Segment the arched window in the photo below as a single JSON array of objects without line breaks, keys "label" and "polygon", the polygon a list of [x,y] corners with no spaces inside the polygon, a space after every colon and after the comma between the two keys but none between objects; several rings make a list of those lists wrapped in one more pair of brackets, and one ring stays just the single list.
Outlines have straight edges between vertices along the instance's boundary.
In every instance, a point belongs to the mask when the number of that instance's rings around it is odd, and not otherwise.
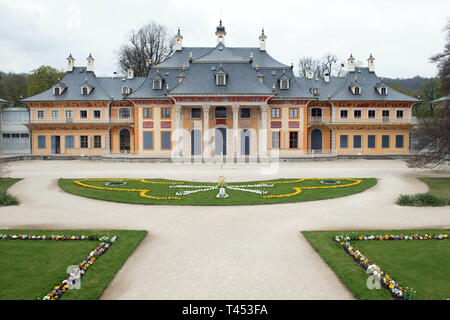
[{"label": "arched window", "polygon": [[87,87],[83,87],[82,90],[82,95],[88,95],[88,88]]}]

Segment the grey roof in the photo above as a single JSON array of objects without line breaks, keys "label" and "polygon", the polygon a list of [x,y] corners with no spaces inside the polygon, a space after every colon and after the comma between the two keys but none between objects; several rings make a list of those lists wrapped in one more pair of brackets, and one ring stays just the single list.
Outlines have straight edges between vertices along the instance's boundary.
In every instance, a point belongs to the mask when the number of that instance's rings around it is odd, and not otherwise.
[{"label": "grey roof", "polygon": [[[122,87],[126,86],[131,87],[133,91],[140,86],[146,78],[142,77],[136,77],[130,80],[125,78],[101,77],[96,77],[95,73],[91,72],[87,72],[85,67],[74,67],[72,72],[67,72],[61,80],[53,87],[41,93],[21,100],[24,102],[49,101],[97,101],[124,100],[125,98],[122,94]],[[89,95],[81,95],[81,87],[86,84],[93,88]],[[53,88],[57,86],[61,86],[66,88],[61,95],[53,95]]]},{"label": "grey roof", "polygon": [[[252,63],[253,67],[257,66],[260,68],[289,68],[290,66],[280,63],[272,57],[265,51],[261,51],[258,47],[227,47],[220,42],[216,47],[184,47],[179,51],[175,51],[173,55],[167,60],[155,66],[156,67],[161,69],[166,68],[176,68],[189,67],[189,58],[191,52],[193,61],[195,61],[205,57],[210,53],[214,55],[208,57],[210,63],[212,62],[214,57],[218,59],[226,54],[229,58],[238,61],[249,61],[252,52],[253,54],[253,61]],[[220,44],[226,48],[221,55],[213,52]],[[220,62],[222,61],[216,60],[215,62]]]},{"label": "grey roof", "polygon": [[[275,86],[275,91],[276,97],[287,98],[311,98],[315,97],[308,91],[309,87],[295,80],[295,76],[292,69],[289,66],[288,68],[279,70],[280,69],[259,69],[259,72],[264,75],[263,83],[272,90]],[[290,81],[289,90],[281,90],[279,80],[282,76],[291,79]]]},{"label": "grey roof", "polygon": [[[224,63],[221,68],[220,65],[212,63],[193,63],[190,68],[183,82],[182,82],[170,91],[170,94],[179,94],[183,95],[198,94],[215,94],[219,95],[234,94],[238,94],[269,95],[273,94],[272,90],[263,84],[257,79],[256,74],[250,63]],[[216,86],[215,74],[220,68],[227,73],[227,80],[225,86]]]},{"label": "grey roof", "polygon": [[0,98],[0,104],[4,104],[9,103],[9,102]]},{"label": "grey roof", "polygon": [[[378,77],[375,72],[369,72],[368,67],[357,67],[355,72],[348,72],[345,77],[330,77],[330,82],[325,82],[322,78],[318,79],[296,78],[296,81],[300,83],[303,88],[319,88],[319,93],[318,100],[323,101],[394,101],[415,102],[419,102],[419,100],[399,92],[391,88],[389,88],[386,95],[380,95],[375,87],[383,81]],[[357,83],[361,88],[361,95],[354,95],[349,88],[355,83],[355,74],[357,78]]]},{"label": "grey roof", "polygon": [[445,101],[450,100],[450,94],[449,94],[445,96],[432,101],[430,102],[433,103],[439,103]]},{"label": "grey roof", "polygon": [[250,59],[250,55],[246,58],[236,54],[231,49],[227,47],[220,41],[217,46],[212,50],[203,56],[197,59],[194,59],[193,62],[198,63],[248,63]]}]

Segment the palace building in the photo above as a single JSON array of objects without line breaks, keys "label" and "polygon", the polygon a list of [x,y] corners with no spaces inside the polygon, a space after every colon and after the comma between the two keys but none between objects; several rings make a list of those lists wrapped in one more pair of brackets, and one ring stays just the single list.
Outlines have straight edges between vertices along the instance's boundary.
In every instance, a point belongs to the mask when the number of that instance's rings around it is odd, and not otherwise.
[{"label": "palace building", "polygon": [[266,50],[267,37],[263,30],[259,38],[259,47],[227,47],[225,43],[225,29],[221,21],[216,30],[217,42],[216,47],[182,47],[183,38],[179,30],[175,37],[175,52],[168,60],[151,67],[147,77],[135,77],[132,69],[127,70],[126,75],[118,77],[97,77],[94,71],[94,58],[89,54],[86,66],[76,68],[74,58],[69,55],[66,75],[52,89],[22,100],[30,109],[29,127],[32,154],[113,154],[128,153],[136,155],[161,158],[180,157],[198,158],[221,157],[232,159],[243,157],[265,158],[274,156],[285,157],[331,154],[405,154],[409,152],[410,132],[413,126],[412,106],[420,101],[391,89],[375,72],[375,58],[370,54],[367,67],[357,66],[354,57],[350,55],[345,77],[336,77],[326,74],[321,78],[315,78],[312,71],[302,78],[294,76],[293,65],[286,65],[272,58]]}]

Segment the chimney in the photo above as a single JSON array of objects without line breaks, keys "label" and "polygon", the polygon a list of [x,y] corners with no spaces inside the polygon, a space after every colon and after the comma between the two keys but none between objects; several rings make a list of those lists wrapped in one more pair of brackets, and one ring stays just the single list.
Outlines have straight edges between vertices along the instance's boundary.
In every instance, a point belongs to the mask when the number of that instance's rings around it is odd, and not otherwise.
[{"label": "chimney", "polygon": [[134,71],[131,67],[127,69],[127,79],[130,80],[134,78]]},{"label": "chimney", "polygon": [[371,53],[370,56],[367,60],[368,62],[368,66],[369,72],[375,72],[374,59],[375,61],[375,59]]},{"label": "chimney", "polygon": [[113,72],[113,78],[118,78],[118,73],[117,72]]},{"label": "chimney", "polygon": [[74,67],[74,63],[75,59],[72,57],[71,52],[69,56],[67,59],[68,63],[67,68],[67,72],[72,72]]},{"label": "chimney", "polygon": [[347,61],[348,63],[348,72],[355,72],[355,58],[351,55],[353,54],[351,54]]},{"label": "chimney", "polygon": [[86,71],[90,72],[94,72],[94,59],[91,54],[91,52],[87,58],[87,60],[88,62]]},{"label": "chimney", "polygon": [[329,81],[330,83],[330,74],[326,73],[324,75],[324,82],[328,83]]}]

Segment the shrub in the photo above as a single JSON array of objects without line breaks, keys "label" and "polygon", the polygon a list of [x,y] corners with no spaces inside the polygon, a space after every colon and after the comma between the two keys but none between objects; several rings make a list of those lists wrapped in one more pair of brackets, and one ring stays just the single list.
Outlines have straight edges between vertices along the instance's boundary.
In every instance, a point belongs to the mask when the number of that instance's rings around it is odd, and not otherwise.
[{"label": "shrub", "polygon": [[0,194],[0,206],[4,206],[17,205],[19,204],[19,202],[17,198],[9,194],[5,191],[1,191]]},{"label": "shrub", "polygon": [[401,206],[444,206],[449,204],[449,200],[437,197],[430,194],[418,194],[414,195],[400,195],[398,198],[396,203]]}]

